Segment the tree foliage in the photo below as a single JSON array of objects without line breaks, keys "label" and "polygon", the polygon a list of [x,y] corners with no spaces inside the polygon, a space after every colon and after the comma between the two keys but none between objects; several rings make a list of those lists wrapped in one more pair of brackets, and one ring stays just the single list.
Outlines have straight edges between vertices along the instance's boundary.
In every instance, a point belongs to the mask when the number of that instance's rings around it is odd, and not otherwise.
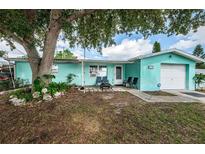
[{"label": "tree foliage", "polygon": [[[203,10],[93,10],[95,11],[87,10],[61,10],[60,17],[57,17],[61,25],[60,27],[63,31],[65,35],[65,38],[69,40],[71,46],[77,45],[81,45],[90,48],[100,48],[109,45],[113,43],[113,39],[112,39],[115,34],[124,33],[128,34],[132,32],[139,33],[143,34],[145,37],[153,34],[164,33],[169,35],[176,34],[187,34],[191,30],[197,30],[197,28],[205,22],[204,20],[205,16]],[[1,10],[0,13],[0,19],[1,17],[0,26],[1,35],[8,41],[12,39],[13,34],[18,37],[22,39],[31,41],[35,46],[39,46],[43,48],[46,31],[48,31],[51,14],[53,10]],[[90,11],[90,13],[86,14],[86,11]]]},{"label": "tree foliage", "polygon": [[195,56],[203,58],[204,57],[204,53],[203,48],[201,44],[200,44],[196,45],[196,46],[193,52],[193,56],[194,54]]},{"label": "tree foliage", "polygon": [[5,51],[0,50],[0,57],[4,57],[3,56],[5,53]]},{"label": "tree foliage", "polygon": [[74,56],[72,52],[70,52],[67,48],[66,50],[60,51],[57,52],[55,56],[55,59],[75,59],[78,58]]},{"label": "tree foliage", "polygon": [[153,52],[152,50],[153,53],[160,52],[161,51],[161,47],[159,42],[155,41],[154,45],[153,46]]},{"label": "tree foliage", "polygon": [[195,74],[194,78],[193,78],[195,82],[195,90],[197,87],[200,88],[200,84],[201,84],[205,82],[205,75],[201,73],[199,74]]},{"label": "tree foliage", "polygon": [[[26,50],[34,79],[38,76],[50,73],[55,53],[56,44],[60,33],[64,35],[63,39],[68,40],[70,47],[79,46],[85,48],[93,48],[100,51],[102,47],[111,46],[114,42],[113,37],[117,34],[127,33],[125,34],[130,35],[134,33],[141,34],[145,37],[152,35],[161,33],[169,36],[175,34],[187,34],[190,30],[196,31],[198,27],[205,24],[205,10],[0,10],[0,38],[7,41],[13,49],[15,47],[13,43],[14,41],[22,45]],[[42,59],[36,50],[40,48],[43,52]]]}]

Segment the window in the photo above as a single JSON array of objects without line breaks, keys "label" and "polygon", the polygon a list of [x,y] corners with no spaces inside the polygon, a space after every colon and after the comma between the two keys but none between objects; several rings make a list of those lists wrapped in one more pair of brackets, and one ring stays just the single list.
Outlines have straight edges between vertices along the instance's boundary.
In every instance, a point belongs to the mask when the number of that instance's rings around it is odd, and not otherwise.
[{"label": "window", "polygon": [[104,77],[102,76],[107,76],[107,66],[99,65],[90,65],[90,77],[94,77],[99,76]]},{"label": "window", "polygon": [[105,66],[99,66],[98,75],[99,76],[103,76],[101,77],[106,76],[107,76],[107,67]]},{"label": "window", "polygon": [[52,72],[53,74],[58,73],[58,66],[56,65],[52,65]]},{"label": "window", "polygon": [[90,76],[93,77],[97,76],[98,70],[97,72],[98,68],[97,65],[91,65],[90,68]]}]

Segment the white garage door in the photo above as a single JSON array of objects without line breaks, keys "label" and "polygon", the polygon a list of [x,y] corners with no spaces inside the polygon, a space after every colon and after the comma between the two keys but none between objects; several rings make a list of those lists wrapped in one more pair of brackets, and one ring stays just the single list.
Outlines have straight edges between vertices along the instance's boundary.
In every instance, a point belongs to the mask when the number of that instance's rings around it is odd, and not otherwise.
[{"label": "white garage door", "polygon": [[162,64],[161,67],[161,89],[185,89],[186,85],[186,69],[185,65],[176,65]]}]

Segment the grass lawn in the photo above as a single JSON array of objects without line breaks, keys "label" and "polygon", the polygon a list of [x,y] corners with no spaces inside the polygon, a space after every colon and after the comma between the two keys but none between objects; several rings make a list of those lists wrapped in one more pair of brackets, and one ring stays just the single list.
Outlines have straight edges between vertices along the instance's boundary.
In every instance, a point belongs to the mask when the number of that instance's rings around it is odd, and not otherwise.
[{"label": "grass lawn", "polygon": [[64,96],[51,102],[47,102],[20,107],[16,107],[5,103],[7,102],[7,98],[1,96],[0,111],[0,143],[205,143],[205,105],[197,103],[147,103],[132,95],[125,92],[101,93],[84,93],[74,90],[72,90]]}]

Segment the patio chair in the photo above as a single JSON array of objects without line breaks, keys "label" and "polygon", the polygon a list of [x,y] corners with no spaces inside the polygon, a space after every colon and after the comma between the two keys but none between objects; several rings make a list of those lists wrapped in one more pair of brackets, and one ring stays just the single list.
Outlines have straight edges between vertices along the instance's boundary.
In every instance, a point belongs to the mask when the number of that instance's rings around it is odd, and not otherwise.
[{"label": "patio chair", "polygon": [[138,79],[136,76],[133,80],[132,84],[131,82],[131,87],[134,88],[136,87],[137,89],[137,85]]},{"label": "patio chair", "polygon": [[108,81],[107,76],[104,76],[102,79],[102,83],[109,83],[109,79]]},{"label": "patio chair", "polygon": [[107,88],[112,89],[112,85],[110,84],[108,78],[107,80],[107,76],[105,76],[102,78],[102,82],[100,86],[101,90],[103,91],[104,88]]},{"label": "patio chair", "polygon": [[123,82],[123,86],[127,87],[127,85],[131,86],[132,81],[132,77],[128,77],[128,79],[124,81]]},{"label": "patio chair", "polygon": [[100,86],[102,82],[102,81],[100,76],[97,76],[96,79],[96,86]]}]

